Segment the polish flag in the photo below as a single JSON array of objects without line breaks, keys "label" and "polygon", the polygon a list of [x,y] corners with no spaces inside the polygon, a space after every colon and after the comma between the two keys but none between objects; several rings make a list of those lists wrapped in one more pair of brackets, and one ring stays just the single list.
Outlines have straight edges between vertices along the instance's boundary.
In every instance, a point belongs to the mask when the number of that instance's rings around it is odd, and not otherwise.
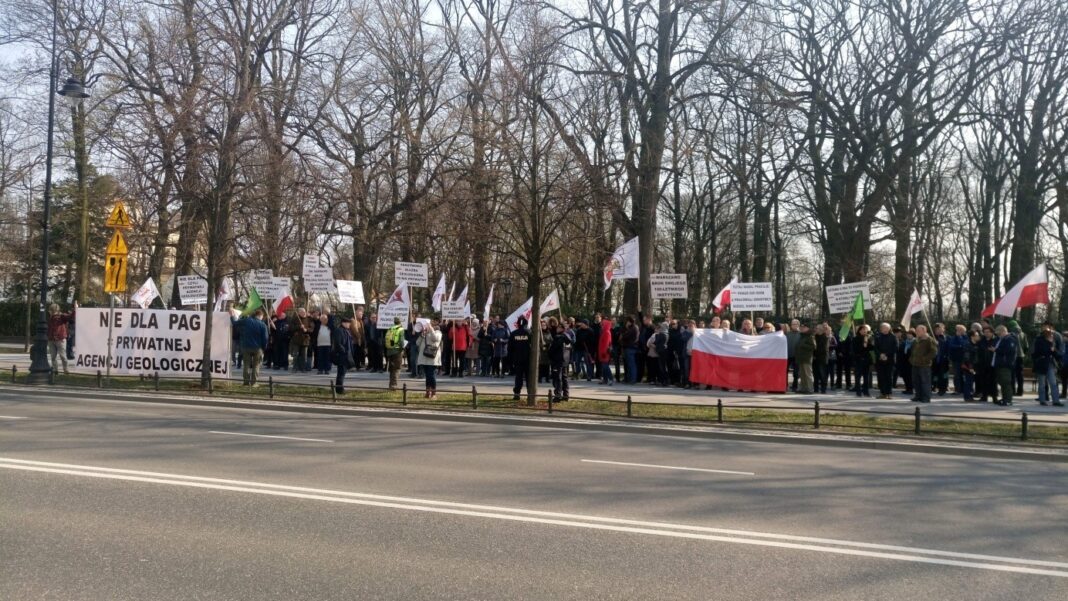
[{"label": "polish flag", "polygon": [[719,292],[713,300],[712,303],[714,309],[717,314],[727,305],[731,304],[731,288],[733,284],[737,282],[737,277],[735,277]]},{"label": "polish flag", "polygon": [[982,317],[991,317],[995,315],[1013,316],[1016,310],[1033,306],[1037,304],[1049,304],[1048,281],[1048,272],[1045,264],[1041,264],[1029,273],[1009,290],[1006,294],[984,309],[982,313]]},{"label": "polish flag", "polygon": [[693,382],[722,388],[764,392],[785,392],[787,383],[787,339],[781,332],[757,336],[746,335],[723,329],[698,329],[694,331],[690,378]]},{"label": "polish flag", "polygon": [[293,308],[294,304],[292,296],[287,292],[284,296],[276,301],[275,314],[281,317],[285,317],[287,311]]}]

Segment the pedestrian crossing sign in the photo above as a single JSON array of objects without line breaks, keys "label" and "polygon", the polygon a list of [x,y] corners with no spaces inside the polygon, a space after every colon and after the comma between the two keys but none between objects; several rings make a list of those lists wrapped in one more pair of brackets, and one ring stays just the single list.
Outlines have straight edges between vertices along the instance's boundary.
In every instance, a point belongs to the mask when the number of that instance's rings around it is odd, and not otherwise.
[{"label": "pedestrian crossing sign", "polygon": [[105,225],[108,227],[117,228],[131,228],[132,224],[128,213],[126,210],[122,201],[116,201],[114,206]]}]

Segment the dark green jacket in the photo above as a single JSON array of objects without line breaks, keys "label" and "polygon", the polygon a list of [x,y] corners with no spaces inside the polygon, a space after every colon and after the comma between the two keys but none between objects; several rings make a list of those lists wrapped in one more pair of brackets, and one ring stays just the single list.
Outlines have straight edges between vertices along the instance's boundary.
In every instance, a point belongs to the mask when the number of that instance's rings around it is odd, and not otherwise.
[{"label": "dark green jacket", "polygon": [[912,345],[910,360],[911,365],[915,367],[931,367],[937,354],[938,348],[938,342],[932,337],[929,336],[925,339],[917,338]]}]

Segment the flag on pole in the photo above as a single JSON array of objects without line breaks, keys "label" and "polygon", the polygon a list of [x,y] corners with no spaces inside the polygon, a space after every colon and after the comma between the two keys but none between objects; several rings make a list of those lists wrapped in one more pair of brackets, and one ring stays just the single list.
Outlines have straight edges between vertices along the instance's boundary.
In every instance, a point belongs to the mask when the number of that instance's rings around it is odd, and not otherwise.
[{"label": "flag on pole", "polygon": [[492,308],[493,301],[494,295],[494,290],[495,284],[491,284],[491,288],[488,295],[484,310],[483,318],[487,320],[490,318],[490,312]]},{"label": "flag on pole", "polygon": [[533,299],[531,296],[527,301],[506,318],[506,324],[509,330],[512,331],[518,328],[518,320],[521,316],[526,319],[528,324],[532,315]]},{"label": "flag on pole", "polygon": [[1041,264],[1025,276],[1000,298],[984,309],[982,313],[982,317],[991,317],[995,315],[1013,316],[1017,310],[1033,306],[1037,304],[1049,304],[1048,283],[1048,274],[1046,264]]},{"label": "flag on pole", "polygon": [[451,286],[449,294],[447,298],[450,302],[455,301],[456,299],[454,295],[455,295],[455,289],[456,285],[455,281],[454,281]]},{"label": "flag on pole", "polygon": [[634,237],[616,249],[604,268],[605,290],[609,289],[614,279],[634,279],[639,277],[639,248],[638,237]]},{"label": "flag on pole", "polygon": [[432,300],[432,306],[434,310],[440,312],[446,289],[446,281],[445,274],[441,274],[439,281],[433,293]]},{"label": "flag on pole", "polygon": [[153,278],[149,277],[145,282],[131,297],[131,301],[137,304],[143,309],[147,309],[154,299],[161,296]]},{"label": "flag on pole", "polygon": [[243,310],[240,315],[246,317],[252,314],[264,304],[255,287],[250,288],[249,298]]},{"label": "flag on pole", "polygon": [[912,315],[924,310],[924,303],[918,291],[914,289],[914,291],[910,299],[909,303],[901,320],[901,325],[907,329],[910,327]]},{"label": "flag on pole", "polygon": [[469,288],[467,284],[456,299],[456,302],[467,303],[468,297],[468,292]]},{"label": "flag on pole", "polygon": [[539,314],[544,315],[548,312],[554,311],[560,309],[558,290],[554,289],[544,300],[540,305]]},{"label": "flag on pole", "polygon": [[716,313],[721,312],[723,308],[731,303],[731,288],[733,284],[737,282],[737,277],[734,277],[716,296],[712,301],[712,305]]},{"label": "flag on pole", "polygon": [[466,301],[464,307],[464,311],[465,317],[472,317],[471,310],[471,306],[469,301]]},{"label": "flag on pole", "polygon": [[294,301],[289,291],[286,291],[283,297],[277,300],[277,304],[275,308],[275,313],[280,317],[286,317],[286,312],[294,307]]},{"label": "flag on pole", "polygon": [[864,319],[865,314],[863,293],[858,293],[852,309],[844,317],[839,332],[839,339],[845,339],[848,335],[855,321]]},{"label": "flag on pole", "polygon": [[232,282],[230,278],[223,278],[221,285],[217,293],[216,302],[214,310],[218,312],[225,310],[226,302],[234,299]]}]

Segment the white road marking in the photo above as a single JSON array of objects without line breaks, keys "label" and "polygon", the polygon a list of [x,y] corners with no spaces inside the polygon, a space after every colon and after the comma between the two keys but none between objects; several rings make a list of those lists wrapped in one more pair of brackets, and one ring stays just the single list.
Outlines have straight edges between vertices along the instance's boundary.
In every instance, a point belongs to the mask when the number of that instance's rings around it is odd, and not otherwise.
[{"label": "white road marking", "polygon": [[276,435],[268,435],[245,433],[226,431],[208,431],[214,434],[229,435],[253,437],[290,440],[314,442],[333,443],[333,440],[310,438],[295,437]]},{"label": "white road marking", "polygon": [[392,496],[175,474],[24,460],[0,457],[0,468],[86,477],[238,492],[416,511],[620,532],[809,551],[1025,574],[1068,578],[1068,563],[957,552],[801,536],[614,518]]},{"label": "white road marking", "polygon": [[580,462],[589,463],[615,465],[633,467],[657,468],[662,469],[702,472],[737,475],[755,476],[756,474],[751,472],[698,468],[660,465],[637,463],[622,462],[601,460],[583,459]]},{"label": "white road marking", "polygon": [[0,419],[16,420],[27,419],[26,417],[0,415]]}]

